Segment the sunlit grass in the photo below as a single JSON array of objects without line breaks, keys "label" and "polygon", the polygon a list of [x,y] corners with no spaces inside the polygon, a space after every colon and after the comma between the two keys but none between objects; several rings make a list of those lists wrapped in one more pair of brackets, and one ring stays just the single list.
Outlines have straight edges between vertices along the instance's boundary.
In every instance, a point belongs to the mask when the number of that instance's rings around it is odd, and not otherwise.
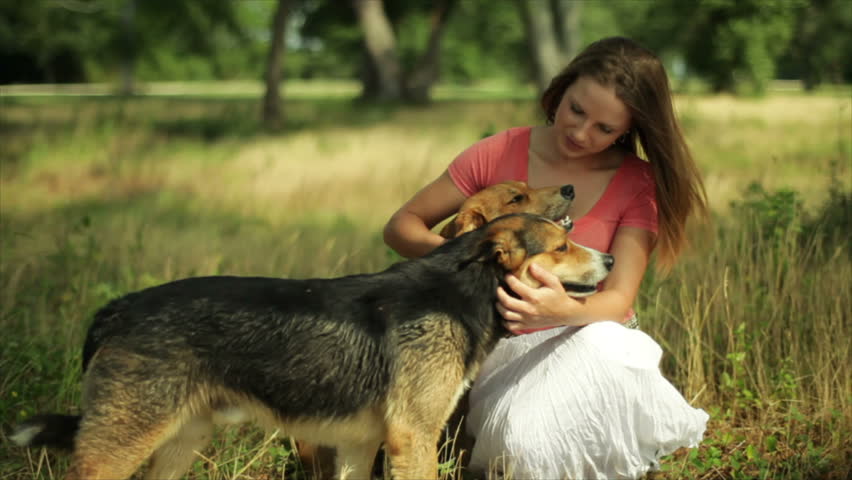
[{"label": "sunlit grass", "polygon": [[[398,259],[381,243],[381,225],[402,202],[440,173],[457,154],[482,135],[539,119],[532,100],[459,101],[460,92],[450,91],[430,108],[355,104],[333,92],[330,99],[297,98],[287,103],[288,127],[282,134],[267,133],[259,126],[257,97],[234,93],[229,97],[141,97],[123,101],[112,97],[11,97],[2,99],[0,169],[0,329],[7,333],[0,345],[0,412],[5,427],[38,411],[74,411],[79,397],[79,349],[92,312],[115,295],[190,275],[233,274],[307,277],[378,271]],[[714,217],[713,226],[695,232],[693,247],[668,279],[649,273],[637,305],[644,328],[665,347],[664,372],[689,399],[713,415],[706,440],[699,449],[674,455],[655,478],[815,478],[819,473],[844,478],[852,431],[852,385],[848,371],[852,274],[849,240],[800,237],[800,222],[767,232],[765,224],[774,213],[768,199],[758,216],[740,203],[748,184],[757,181],[768,191],[791,187],[805,206],[798,216],[819,212],[832,189],[848,192],[852,185],[852,101],[846,91],[833,95],[774,94],[762,100],[680,95],[676,104],[706,180]],[[273,440],[262,448],[264,436],[245,430],[248,437],[226,432],[195,466],[193,478],[231,479],[249,463],[241,478],[285,478],[290,443]],[[65,457],[9,448],[5,438],[0,447],[1,478],[61,478]]]}]

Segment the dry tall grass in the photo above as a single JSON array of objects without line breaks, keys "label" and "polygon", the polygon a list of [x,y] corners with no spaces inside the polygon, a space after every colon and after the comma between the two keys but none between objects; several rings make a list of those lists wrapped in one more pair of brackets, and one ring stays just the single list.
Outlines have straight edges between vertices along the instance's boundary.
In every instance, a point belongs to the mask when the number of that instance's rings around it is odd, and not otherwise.
[{"label": "dry tall grass", "polygon": [[[290,102],[290,130],[281,136],[259,133],[254,100],[195,98],[141,98],[124,102],[109,98],[4,99],[0,138],[0,328],[7,333],[0,345],[0,415],[5,427],[40,410],[73,411],[79,396],[79,349],[90,314],[109,297],[183,276],[220,273],[295,276],[326,276],[379,270],[397,259],[381,244],[380,228],[395,208],[442,171],[454,156],[485,133],[537,121],[533,101],[440,102],[431,108],[361,107],[330,100]],[[742,199],[746,185],[757,180],[769,191],[784,187],[795,188],[808,213],[819,210],[827,198],[830,176],[849,192],[852,143],[852,101],[846,97],[788,95],[753,101],[721,97],[680,97],[676,103],[706,179],[715,219],[713,226],[695,230],[694,246],[668,279],[648,273],[638,306],[644,328],[665,347],[664,372],[694,403],[713,414],[707,440],[698,451],[677,453],[665,463],[661,478],[811,478],[815,475],[848,476],[852,426],[852,383],[848,374],[852,267],[848,238],[801,237],[794,222],[767,232],[765,215],[730,203]],[[191,478],[292,478],[299,473],[288,468],[289,443],[272,440],[259,449],[261,438],[249,430],[251,442],[231,431],[198,461]],[[13,449],[0,444],[1,478],[56,478],[65,465],[62,457]]]}]

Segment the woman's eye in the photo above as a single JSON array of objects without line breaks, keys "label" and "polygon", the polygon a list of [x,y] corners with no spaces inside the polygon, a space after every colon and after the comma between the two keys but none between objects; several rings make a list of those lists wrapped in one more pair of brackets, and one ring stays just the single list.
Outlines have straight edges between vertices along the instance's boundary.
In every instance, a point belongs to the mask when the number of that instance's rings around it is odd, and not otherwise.
[{"label": "woman's eye", "polygon": [[524,200],[524,195],[518,194],[511,199],[509,203],[511,204],[520,202]]},{"label": "woman's eye", "polygon": [[563,252],[567,251],[568,249],[568,248],[567,244],[564,244],[556,249],[556,251]]},{"label": "woman's eye", "polygon": [[572,111],[577,114],[582,114],[583,112],[581,108],[575,104],[572,103],[570,108],[571,108]]},{"label": "woman's eye", "polygon": [[602,125],[599,127],[602,132],[606,134],[610,134],[613,133],[614,130],[611,128],[604,125]]}]

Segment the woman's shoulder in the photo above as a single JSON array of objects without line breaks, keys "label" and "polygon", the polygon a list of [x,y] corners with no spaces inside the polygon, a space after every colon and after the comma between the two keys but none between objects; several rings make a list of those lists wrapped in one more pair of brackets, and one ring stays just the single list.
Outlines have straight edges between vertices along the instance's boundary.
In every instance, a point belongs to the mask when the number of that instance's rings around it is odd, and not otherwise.
[{"label": "woman's shoulder", "polygon": [[608,198],[616,205],[622,205],[618,208],[625,208],[641,197],[655,196],[655,181],[652,167],[650,163],[632,153],[624,153],[624,157],[616,175],[607,191],[613,194]]},{"label": "woman's shoulder", "polygon": [[526,154],[529,143],[529,134],[531,127],[515,127],[484,137],[457,156],[448,168],[449,174],[461,191],[467,195],[474,193],[479,190],[500,181],[526,179]]},{"label": "woman's shoulder", "polygon": [[513,127],[499,132],[486,135],[462,152],[461,157],[469,156],[474,154],[478,157],[491,157],[500,156],[528,144],[532,127]]},{"label": "woman's shoulder", "polygon": [[532,126],[515,126],[517,127],[512,127],[508,129],[504,130],[504,132],[511,137],[529,137],[530,134],[533,128]]},{"label": "woman's shoulder", "polygon": [[503,135],[510,138],[514,138],[520,136],[529,136],[529,135],[533,128],[532,126],[516,126],[508,128],[497,133],[494,135]]},{"label": "woman's shoulder", "polygon": [[530,136],[533,127],[529,126],[521,126],[517,127],[513,127],[491,134],[485,136],[477,143],[485,144],[506,146],[517,140],[528,140]]},{"label": "woman's shoulder", "polygon": [[629,183],[635,186],[645,187],[655,184],[654,178],[653,167],[649,162],[630,152],[626,152],[621,167],[623,171],[623,176],[629,179]]}]

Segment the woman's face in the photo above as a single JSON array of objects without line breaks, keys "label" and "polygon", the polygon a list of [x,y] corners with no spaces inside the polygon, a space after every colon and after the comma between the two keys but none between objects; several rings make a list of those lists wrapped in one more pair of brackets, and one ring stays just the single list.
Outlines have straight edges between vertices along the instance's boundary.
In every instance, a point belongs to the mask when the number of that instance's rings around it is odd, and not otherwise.
[{"label": "woman's face", "polygon": [[576,158],[596,154],[606,149],[630,128],[631,116],[625,104],[616,97],[614,87],[604,86],[587,76],[580,76],[566,90],[555,114],[553,123],[557,149],[564,158]]}]

